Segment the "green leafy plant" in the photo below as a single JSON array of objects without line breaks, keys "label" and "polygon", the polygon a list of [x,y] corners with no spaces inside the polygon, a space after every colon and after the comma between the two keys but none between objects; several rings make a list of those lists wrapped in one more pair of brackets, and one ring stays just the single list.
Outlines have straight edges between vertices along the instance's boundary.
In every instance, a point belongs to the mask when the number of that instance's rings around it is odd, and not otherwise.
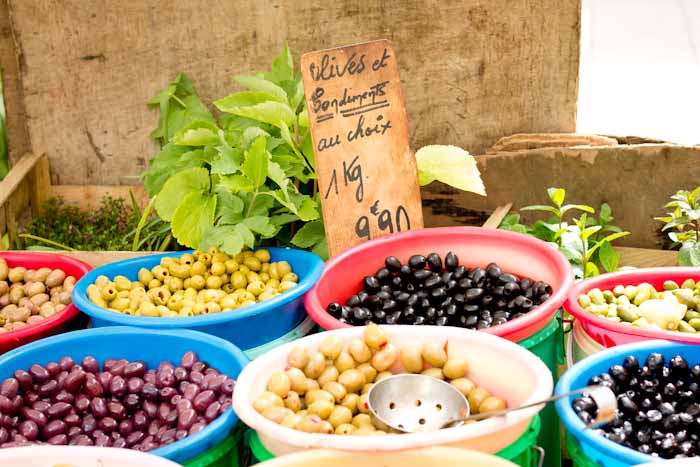
[{"label": "green leafy plant", "polygon": [[[233,79],[246,89],[212,102],[221,115],[217,119],[198,97],[190,80],[183,73],[148,102],[149,107],[160,109],[159,125],[150,136],[162,146],[141,177],[148,194],[155,198],[154,207],[159,217],[171,226],[173,236],[180,244],[193,248],[216,246],[230,254],[259,245],[290,245],[311,250],[325,259],[328,255],[324,228],[320,209],[313,148],[300,73],[295,71],[291,53],[286,45],[281,54],[275,58],[270,71],[252,76],[238,76]],[[484,193],[476,163],[467,152],[452,146],[429,146],[416,153],[421,185],[438,180],[459,188]]]},{"label": "green leafy plant", "polygon": [[[566,191],[561,188],[549,188],[547,192],[552,205],[536,205],[523,207],[521,211],[536,211],[549,213],[552,217],[547,220],[539,220],[531,225],[522,224],[520,214],[512,213],[504,218],[499,228],[530,235],[550,243],[562,252],[572,265],[575,275],[580,278],[599,275],[602,270],[609,272],[617,270],[620,255],[612,248],[612,242],[629,234],[613,224],[612,209],[605,203],[601,205],[597,219],[594,215],[596,210],[590,206],[575,204],[565,204]],[[580,217],[567,220],[567,213],[580,212]]]},{"label": "green leafy plant", "polygon": [[671,209],[666,216],[654,218],[665,223],[661,231],[666,232],[672,248],[680,247],[679,254],[679,264],[683,266],[700,266],[700,186],[691,191],[680,190],[671,196],[671,201],[664,206]]},{"label": "green leafy plant", "polygon": [[98,207],[93,210],[83,210],[75,206],[69,205],[61,198],[51,198],[44,203],[40,214],[33,219],[28,225],[21,229],[15,246],[19,249],[39,250],[92,251],[119,251],[124,250],[161,251],[178,247],[169,234],[168,225],[148,212],[148,207],[142,212],[132,193],[130,206],[121,198],[103,197]]}]

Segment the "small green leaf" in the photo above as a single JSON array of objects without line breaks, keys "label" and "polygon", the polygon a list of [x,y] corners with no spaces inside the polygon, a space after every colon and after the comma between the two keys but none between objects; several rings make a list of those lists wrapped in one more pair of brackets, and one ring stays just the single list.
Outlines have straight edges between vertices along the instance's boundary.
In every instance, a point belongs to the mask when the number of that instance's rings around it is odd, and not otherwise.
[{"label": "small green leaf", "polygon": [[585,276],[586,278],[591,277],[597,276],[601,273],[600,272],[598,268],[594,263],[590,262],[588,262],[587,264],[586,262]]},{"label": "small green leaf", "polygon": [[195,121],[188,124],[174,135],[173,139],[173,143],[182,146],[205,146],[215,144],[219,141],[218,133],[218,128],[212,123],[204,121]]},{"label": "small green leaf", "polygon": [[178,207],[184,202],[184,198],[191,193],[196,193],[201,194],[209,190],[210,186],[210,179],[208,171],[204,168],[191,168],[180,172],[171,177],[164,185],[157,198],[156,203],[156,210],[161,219],[168,221],[172,221]]},{"label": "small green leaf", "polygon": [[585,241],[586,240],[601,229],[602,227],[599,225],[595,225],[597,226],[588,227],[584,229],[581,233],[581,239]]},{"label": "small green leaf", "polygon": [[560,188],[547,188],[547,192],[550,199],[557,207],[561,207],[564,201],[566,193],[564,189]]},{"label": "small green leaf", "polygon": [[223,144],[216,146],[217,155],[213,160],[211,166],[211,173],[214,174],[225,175],[234,174],[240,170],[240,167],[243,160],[243,152],[238,148],[232,148],[226,144]]},{"label": "small green leaf", "polygon": [[182,169],[187,168],[186,164],[192,163],[182,161],[180,157],[190,149],[170,143],[164,146],[158,154],[151,159],[148,169],[141,174],[141,178],[145,188],[149,196],[154,196],[161,191],[164,183],[173,175]]},{"label": "small green leaf", "polygon": [[599,212],[599,216],[601,223],[606,224],[613,220],[612,213],[612,211],[610,207],[607,203],[602,203]]},{"label": "small green leaf", "polygon": [[299,217],[293,214],[281,214],[275,215],[270,217],[270,222],[274,225],[278,227],[285,225],[292,222],[298,221]]},{"label": "small green leaf", "polygon": [[540,211],[549,212],[557,216],[559,215],[559,210],[556,208],[551,206],[545,205],[532,205],[530,206],[526,206],[521,208],[520,210],[523,211]]},{"label": "small green leaf", "polygon": [[620,256],[613,248],[609,241],[605,241],[599,249],[598,256],[600,263],[607,272],[613,272],[617,270],[618,265]]},{"label": "small green leaf", "polygon": [[597,249],[601,247],[601,246],[605,241],[612,243],[612,241],[630,234],[630,232],[618,232],[606,236],[598,241],[596,243],[593,247],[588,250],[587,254],[587,258],[591,258]]},{"label": "small green leaf", "polygon": [[273,96],[274,100],[283,103],[288,103],[287,92],[279,86],[271,81],[259,77],[239,75],[239,76],[234,77],[234,82],[235,81],[252,91],[263,92]]},{"label": "small green leaf", "polygon": [[244,209],[244,202],[237,196],[219,185],[216,191],[218,199],[216,217],[221,224],[234,224],[240,222],[243,218],[242,214]]},{"label": "small green leaf", "polygon": [[265,78],[274,82],[279,83],[286,80],[292,80],[294,77],[294,68],[292,56],[287,44],[286,43],[281,53],[273,61],[271,72],[264,74]]},{"label": "small green leaf", "polygon": [[259,137],[262,136],[267,138],[271,135],[266,131],[256,126],[252,126],[245,129],[242,134],[241,145],[244,149],[248,149],[253,142]]},{"label": "small green leaf", "polygon": [[567,212],[572,209],[584,212],[591,214],[594,214],[595,212],[594,208],[590,207],[591,206],[583,205],[569,204],[561,207],[561,214],[562,216]]},{"label": "small green leaf", "polygon": [[418,171],[419,185],[424,186],[436,180],[461,190],[471,192],[486,196],[486,191],[474,158],[466,151],[456,146],[436,145],[429,145],[418,150],[415,155]]},{"label": "small green leaf", "polygon": [[222,176],[219,181],[219,185],[235,193],[244,192],[249,192],[254,189],[254,185],[248,178],[243,175],[231,175],[229,176]]},{"label": "small green leaf", "polygon": [[217,198],[216,196],[199,192],[191,192],[182,198],[182,200],[177,207],[172,218],[172,233],[179,243],[191,248],[196,248],[200,245],[204,231],[213,225],[215,215]]},{"label": "small green leaf", "polygon": [[268,164],[268,177],[278,185],[282,191],[286,192],[291,182],[284,170],[275,162],[270,161]]},{"label": "small green leaf", "polygon": [[228,105],[228,102],[215,101],[215,104],[219,109],[225,112],[281,127],[283,125],[291,126],[296,119],[296,115],[289,105],[284,103],[276,102],[270,99],[266,99],[265,101],[254,105],[242,106],[236,106]]},{"label": "small green leaf", "polygon": [[261,92],[245,91],[241,92],[235,93],[215,101],[213,103],[220,111],[235,114],[232,110],[240,109],[244,107],[253,106],[270,101],[275,101],[275,97],[267,93]]},{"label": "small green leaf", "polygon": [[243,173],[252,183],[254,189],[259,187],[264,184],[268,174],[268,162],[269,156],[265,148],[265,136],[259,136],[253,143],[250,148],[245,154],[245,159],[242,165],[241,169]]},{"label": "small green leaf", "polygon": [[264,238],[270,238],[275,235],[277,231],[276,227],[271,222],[270,218],[265,216],[254,216],[246,218],[241,222],[252,231],[260,235]]},{"label": "small green leaf", "polygon": [[[276,190],[272,192],[264,192],[259,194],[269,196],[273,198],[288,209],[294,214],[298,216],[300,220],[306,222],[318,219],[320,217],[318,211],[318,206],[316,201],[307,195],[303,195],[294,193],[282,193],[281,190]],[[288,196],[289,201],[286,200]]]},{"label": "small green leaf", "polygon": [[300,248],[309,248],[323,240],[325,237],[324,225],[320,219],[315,221],[306,223],[302,228],[300,228],[291,240],[292,244]]}]

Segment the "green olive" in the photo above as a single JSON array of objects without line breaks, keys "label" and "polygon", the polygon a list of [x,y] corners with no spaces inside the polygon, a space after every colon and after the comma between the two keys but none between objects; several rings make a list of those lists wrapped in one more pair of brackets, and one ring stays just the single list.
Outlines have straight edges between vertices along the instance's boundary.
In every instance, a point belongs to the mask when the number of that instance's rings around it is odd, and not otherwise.
[{"label": "green olive", "polygon": [[371,323],[365,327],[364,334],[364,339],[366,344],[372,349],[378,350],[385,346],[388,342],[388,338],[385,332],[377,325],[373,323]]},{"label": "green olive", "polygon": [[198,290],[200,290],[204,288],[206,284],[206,281],[203,276],[199,275],[193,275],[190,279],[190,283],[193,289]]},{"label": "green olive", "polygon": [[458,389],[464,396],[468,396],[471,392],[476,386],[472,381],[466,378],[458,378],[453,380],[449,382]]},{"label": "green olive", "polygon": [[370,349],[364,341],[359,339],[353,339],[350,343],[348,347],[349,352],[353,359],[359,363],[363,363],[367,362],[372,358],[372,354]]},{"label": "green olive", "polygon": [[231,276],[230,282],[235,289],[245,289],[247,286],[247,280],[244,274],[240,271],[235,271]]},{"label": "green olive", "polygon": [[338,357],[343,349],[343,344],[342,340],[338,336],[334,334],[330,334],[320,343],[319,349],[322,354],[329,359],[334,360]]},{"label": "green olive", "polygon": [[452,357],[447,360],[443,368],[443,372],[446,378],[451,379],[455,379],[462,378],[465,376],[468,367],[467,362],[465,359],[458,357]]},{"label": "green olive", "polygon": [[253,256],[249,257],[247,257],[244,261],[244,265],[248,267],[251,271],[256,271],[254,272],[260,271],[262,266],[261,261],[257,258]]},{"label": "green olive", "polygon": [[216,262],[211,265],[210,272],[213,275],[219,276],[225,273],[226,273],[226,267],[224,263],[220,262]]},{"label": "green olive", "polygon": [[400,351],[400,359],[403,366],[404,370],[410,373],[419,373],[424,370],[424,366],[423,361],[420,349],[415,346],[408,345],[401,348]]},{"label": "green olive", "polygon": [[474,414],[479,413],[479,407],[487,398],[491,396],[489,392],[485,388],[481,387],[476,387],[471,391],[467,397],[470,407],[470,413]]},{"label": "green olive", "polygon": [[322,387],[327,383],[337,381],[340,374],[338,369],[334,366],[327,366],[325,369],[317,379],[318,383]]},{"label": "green olive", "polygon": [[340,374],[338,378],[338,382],[344,386],[348,392],[355,392],[359,391],[366,382],[364,373],[356,369],[349,369]]},{"label": "green olive", "polygon": [[435,343],[429,343],[424,346],[422,353],[423,359],[433,367],[442,368],[445,364],[447,360],[447,355],[442,345]]},{"label": "green olive", "polygon": [[138,273],[138,280],[145,286],[147,286],[151,280],[153,280],[154,276],[153,275],[149,270],[145,268],[141,268]]},{"label": "green olive", "polygon": [[289,391],[286,398],[284,400],[285,407],[295,412],[301,411],[302,404],[300,396],[297,392],[293,391]]},{"label": "green olive", "polygon": [[325,383],[322,387],[323,390],[328,392],[333,395],[336,403],[340,403],[348,396],[347,389],[343,385],[335,381]]},{"label": "green olive", "polygon": [[340,404],[350,409],[353,414],[357,413],[358,409],[359,395],[354,393],[347,394],[341,401]]},{"label": "green olive", "polygon": [[267,386],[267,390],[271,392],[276,394],[282,398],[286,398],[288,394],[291,389],[291,381],[288,375],[284,372],[280,371],[275,371],[269,378]]}]

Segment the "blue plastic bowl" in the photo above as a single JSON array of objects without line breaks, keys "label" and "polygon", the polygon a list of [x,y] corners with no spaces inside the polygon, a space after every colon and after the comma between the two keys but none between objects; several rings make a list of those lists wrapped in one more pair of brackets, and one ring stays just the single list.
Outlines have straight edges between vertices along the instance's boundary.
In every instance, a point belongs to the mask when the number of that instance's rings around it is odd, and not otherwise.
[{"label": "blue plastic bowl", "polygon": [[[700,362],[700,346],[693,344],[686,344],[661,340],[653,340],[643,342],[617,346],[595,354],[586,358],[572,367],[560,378],[555,391],[557,395],[585,387],[591,377],[607,372],[612,365],[621,364],[627,356],[633,355],[643,362],[651,352],[660,352],[667,360],[673,356],[680,355],[687,360],[689,364],[695,364]],[[556,409],[567,431],[575,438],[586,457],[604,467],[626,467],[658,461],[660,459],[639,452],[608,440],[596,434],[591,430],[586,430],[585,425],[575,413],[571,405],[576,396],[572,396],[555,402]]]},{"label": "blue plastic bowl", "polygon": [[143,317],[113,312],[93,304],[87,297],[86,291],[88,286],[94,283],[98,276],[105,275],[111,279],[118,275],[122,275],[132,280],[137,280],[138,272],[141,268],[150,269],[159,264],[162,257],[178,257],[187,252],[183,251],[140,257],[108,264],[93,270],[81,278],[74,288],[72,295],[73,303],[82,311],[92,318],[92,326],[96,328],[107,326],[134,326],[153,329],[191,329],[217,336],[232,342],[244,350],[257,347],[279,338],[294,329],[307,316],[303,303],[306,292],[317,282],[323,270],[323,261],[315,254],[301,250],[281,248],[266,248],[270,253],[273,261],[288,261],[299,278],[299,284],[292,289],[263,302],[235,310],[208,315],[179,318]]},{"label": "blue plastic bowl", "polygon": [[[198,332],[185,330],[149,330],[126,327],[109,327],[105,328],[76,331],[44,339],[21,347],[0,356],[0,380],[10,377],[16,369],[27,369],[35,363],[44,365],[52,361],[57,361],[64,356],[69,356],[77,361],[88,355],[94,356],[100,363],[109,358],[119,358],[144,361],[150,369],[165,361],[170,361],[177,365],[183,354],[190,350],[196,352],[199,358],[218,370],[236,379],[241,370],[249,361],[242,351],[227,341]],[[201,431],[193,435],[150,452],[180,463],[192,459],[223,441],[230,433],[239,420],[233,410],[229,410]]]}]

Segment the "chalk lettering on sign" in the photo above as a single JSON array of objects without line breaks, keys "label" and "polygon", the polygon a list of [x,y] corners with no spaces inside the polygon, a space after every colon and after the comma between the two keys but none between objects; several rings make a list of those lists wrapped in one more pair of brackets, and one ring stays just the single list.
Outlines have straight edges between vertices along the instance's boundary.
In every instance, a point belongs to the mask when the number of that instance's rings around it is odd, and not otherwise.
[{"label": "chalk lettering on sign", "polygon": [[324,138],[326,137],[320,139],[317,148],[318,152],[322,152],[325,150],[341,144],[340,135],[336,134],[335,136],[328,138]]},{"label": "chalk lettering on sign", "polygon": [[376,200],[371,206],[369,215],[362,215],[355,221],[355,233],[358,238],[363,238],[367,240],[371,240],[371,225],[370,216],[376,217],[376,225],[381,235],[410,230],[411,226],[407,209],[402,205],[398,205],[393,216],[390,209],[379,209],[380,200]]},{"label": "chalk lettering on sign", "polygon": [[365,116],[361,115],[359,118],[355,129],[347,132],[347,141],[350,142],[363,138],[375,135],[383,136],[388,130],[392,128],[391,120],[384,121],[384,116],[381,114],[376,117],[377,124],[365,126]]},{"label": "chalk lettering on sign", "polygon": [[321,64],[318,68],[314,62],[309,65],[310,75],[314,81],[327,81],[337,77],[342,77],[346,75],[354,75],[362,73],[365,68],[365,55],[361,54],[358,58],[357,53],[352,53],[347,59],[344,64],[337,63],[335,55],[324,54],[321,60]]},{"label": "chalk lettering on sign", "polygon": [[[359,154],[348,164],[346,160],[342,161],[343,182],[345,187],[347,187],[352,184],[356,184],[355,193],[355,201],[360,204],[364,198],[364,184],[362,168],[361,164],[359,162]],[[331,180],[323,198],[327,200],[333,190],[337,196],[339,193],[337,167],[332,170]]]},{"label": "chalk lettering on sign", "polygon": [[[351,88],[344,87],[341,97],[336,97],[326,98],[326,90],[322,87],[316,87],[311,97],[311,109],[317,116],[317,121],[324,121],[331,118],[333,114],[341,113],[354,115],[359,110],[376,106],[387,106],[388,102],[386,98],[380,99],[386,95],[386,87],[389,81],[383,81],[373,85],[366,89],[361,91],[356,91]],[[352,108],[344,109],[348,106]]]}]

